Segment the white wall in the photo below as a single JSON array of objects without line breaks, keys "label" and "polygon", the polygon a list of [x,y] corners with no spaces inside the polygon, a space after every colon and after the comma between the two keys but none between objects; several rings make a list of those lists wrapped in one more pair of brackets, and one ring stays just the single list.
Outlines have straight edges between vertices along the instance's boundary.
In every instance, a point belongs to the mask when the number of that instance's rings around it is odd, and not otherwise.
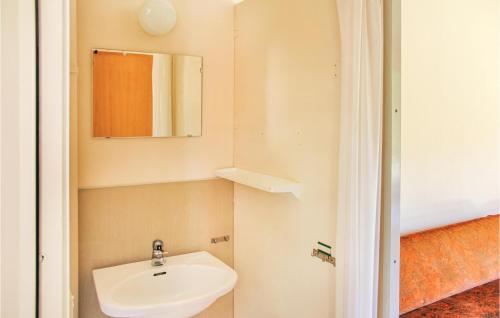
[{"label": "white wall", "polygon": [[500,191],[500,106],[499,69],[500,1],[494,0],[404,0],[402,8],[402,137],[401,232],[406,233],[443,225],[500,211],[499,203]]},{"label": "white wall", "polygon": [[[233,11],[234,3],[230,0],[171,0],[178,13],[178,23],[170,33],[159,37],[150,36],[143,31],[137,21],[137,12],[144,0],[83,0],[78,2],[78,56],[79,74],[78,78],[79,138],[79,184],[81,188],[108,187],[122,185],[158,183],[212,178],[216,169],[233,165],[233,89],[234,67]],[[92,59],[91,48],[100,48],[195,55],[203,57],[203,117],[202,122],[203,136],[194,138],[161,138],[105,139],[92,137],[92,94],[91,89]]]},{"label": "white wall", "polygon": [[1,75],[0,140],[0,317],[35,318],[35,291],[36,249],[35,166],[35,35],[35,14],[34,1],[26,0],[2,0],[0,4],[0,21]]},{"label": "white wall", "polygon": [[340,47],[336,8],[334,0],[319,0],[307,4],[302,0],[281,1],[277,0],[246,0],[236,8],[235,149],[235,165],[241,168],[297,180],[303,184],[303,192],[300,200],[286,194],[271,194],[235,184],[235,267],[240,276],[235,292],[235,318],[302,318],[306,317],[329,318],[334,316],[335,268],[312,257],[311,253],[317,241],[335,244],[336,196],[338,156],[339,92],[339,80],[336,67],[339,63]]}]

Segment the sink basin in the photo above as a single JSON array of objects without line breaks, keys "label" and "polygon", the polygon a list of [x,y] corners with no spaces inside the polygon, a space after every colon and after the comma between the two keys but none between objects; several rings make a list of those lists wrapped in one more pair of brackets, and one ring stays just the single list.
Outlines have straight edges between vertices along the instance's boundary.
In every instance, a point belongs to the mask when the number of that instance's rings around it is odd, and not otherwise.
[{"label": "sink basin", "polygon": [[231,291],[235,285],[238,277],[234,270],[207,252],[198,252],[165,258],[167,263],[160,267],[152,267],[150,261],[134,263],[113,267],[94,270],[93,274],[98,298],[102,312],[110,317],[170,318],[186,318],[194,316],[208,307],[220,297]]}]

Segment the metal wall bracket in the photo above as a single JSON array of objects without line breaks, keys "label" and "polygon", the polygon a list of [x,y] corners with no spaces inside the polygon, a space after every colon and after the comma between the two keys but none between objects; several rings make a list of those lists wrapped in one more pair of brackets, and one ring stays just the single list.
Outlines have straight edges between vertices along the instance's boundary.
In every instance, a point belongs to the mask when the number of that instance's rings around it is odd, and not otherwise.
[{"label": "metal wall bracket", "polygon": [[228,235],[224,236],[218,237],[215,238],[212,238],[211,241],[212,244],[216,244],[222,242],[228,242],[230,240],[230,236]]},{"label": "metal wall bracket", "polygon": [[335,267],[336,265],[336,258],[318,249],[313,249],[312,255],[310,256],[316,257],[320,259],[324,262],[327,262],[331,264]]}]

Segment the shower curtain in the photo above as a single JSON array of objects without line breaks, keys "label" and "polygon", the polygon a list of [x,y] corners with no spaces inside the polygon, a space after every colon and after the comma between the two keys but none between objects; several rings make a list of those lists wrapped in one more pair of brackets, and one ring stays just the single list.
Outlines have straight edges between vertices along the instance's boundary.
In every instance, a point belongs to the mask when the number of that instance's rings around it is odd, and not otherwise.
[{"label": "shower curtain", "polygon": [[382,113],[383,41],[382,0],[337,0],[341,39],[341,115],[337,237],[337,261],[336,318],[377,318],[378,282],[381,196]]}]

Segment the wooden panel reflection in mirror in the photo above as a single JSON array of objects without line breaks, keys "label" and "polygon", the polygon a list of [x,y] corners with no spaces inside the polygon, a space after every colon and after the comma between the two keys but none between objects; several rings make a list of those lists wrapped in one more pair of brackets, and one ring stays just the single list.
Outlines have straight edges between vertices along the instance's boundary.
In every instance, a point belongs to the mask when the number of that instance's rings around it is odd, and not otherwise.
[{"label": "wooden panel reflection in mirror", "polygon": [[153,55],[100,51],[94,50],[93,84],[93,99],[94,103],[93,114],[94,137],[141,137],[152,136],[153,117],[152,112],[152,77]]},{"label": "wooden panel reflection in mirror", "polygon": [[177,55],[158,53],[127,52],[96,49],[92,51],[94,56],[93,73],[93,105],[94,137],[105,137],[109,138],[128,137],[194,137],[202,135],[202,58],[197,56]]}]

